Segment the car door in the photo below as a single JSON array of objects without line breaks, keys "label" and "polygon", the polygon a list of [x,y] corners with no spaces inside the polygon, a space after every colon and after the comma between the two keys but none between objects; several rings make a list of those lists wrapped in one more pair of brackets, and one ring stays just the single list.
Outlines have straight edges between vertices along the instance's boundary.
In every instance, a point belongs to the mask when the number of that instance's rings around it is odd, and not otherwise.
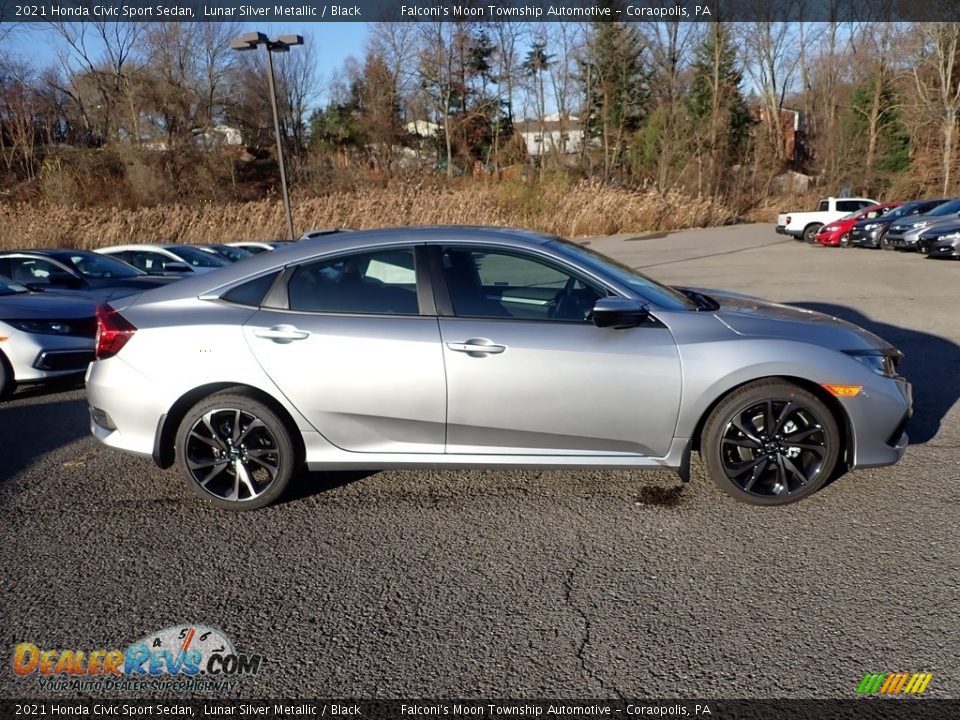
[{"label": "car door", "polygon": [[391,453],[442,453],[444,449],[446,392],[438,323],[431,306],[422,308],[417,285],[418,270],[413,246],[342,254],[334,258],[307,262],[285,269],[279,292],[272,292],[244,327],[245,336],[259,363],[293,405],[333,444],[348,451]]},{"label": "car door", "polygon": [[437,291],[444,293],[439,323],[447,377],[447,452],[457,454],[616,455],[664,456],[669,450],[678,415],[681,380],[679,354],[671,332],[656,320],[628,329],[597,328],[588,318],[595,301],[608,293],[599,283],[555,261],[526,252],[490,247],[453,245],[436,249],[434,272],[443,276]]}]

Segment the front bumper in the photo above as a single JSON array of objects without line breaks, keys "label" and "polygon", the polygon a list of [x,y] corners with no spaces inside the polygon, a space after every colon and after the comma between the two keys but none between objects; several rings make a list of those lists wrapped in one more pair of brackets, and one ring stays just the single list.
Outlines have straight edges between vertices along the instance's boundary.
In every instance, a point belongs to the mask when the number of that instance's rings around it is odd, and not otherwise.
[{"label": "front bumper", "polygon": [[927,253],[928,257],[933,258],[953,259],[959,257],[960,255],[954,242],[936,241],[929,246]]},{"label": "front bumper", "polygon": [[915,251],[917,248],[917,241],[922,230],[897,233],[889,232],[886,237],[887,243],[892,247],[899,250]]},{"label": "front bumper", "polygon": [[21,383],[38,382],[82,373],[93,359],[94,351],[94,342],[92,338],[40,334],[12,331],[0,343],[0,350],[7,358],[13,370],[15,381]]},{"label": "front bumper", "polygon": [[905,428],[912,413],[912,387],[905,378],[885,378],[878,375],[876,381],[864,387],[861,395],[841,401],[848,415],[853,436],[853,455],[850,463],[852,468],[865,468],[886,466],[897,463],[906,451],[908,440]]},{"label": "front bumper", "polygon": [[880,230],[878,229],[867,231],[855,228],[850,231],[850,235],[849,244],[853,246],[867,246],[872,247],[877,245]]}]

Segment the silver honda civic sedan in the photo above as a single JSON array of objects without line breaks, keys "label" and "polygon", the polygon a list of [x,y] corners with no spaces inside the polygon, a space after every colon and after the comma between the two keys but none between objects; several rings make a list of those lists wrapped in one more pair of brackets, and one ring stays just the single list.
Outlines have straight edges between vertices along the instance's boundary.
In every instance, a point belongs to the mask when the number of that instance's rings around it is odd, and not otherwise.
[{"label": "silver honda civic sedan", "polygon": [[433,227],[361,231],[307,240],[135,297],[111,301],[98,309],[97,357],[86,374],[92,433],[109,446],[151,457],[163,468],[176,464],[192,490],[214,505],[231,509],[257,509],[276,499],[304,465],[311,470],[409,467],[674,468],[687,480],[691,453],[698,450],[714,482],[728,495],[754,504],[779,505],[807,497],[844,469],[894,464],[904,454],[911,387],[896,371],[900,353],[879,337],[837,318],[732,293],[668,287],[581,245],[541,234],[496,228]]}]

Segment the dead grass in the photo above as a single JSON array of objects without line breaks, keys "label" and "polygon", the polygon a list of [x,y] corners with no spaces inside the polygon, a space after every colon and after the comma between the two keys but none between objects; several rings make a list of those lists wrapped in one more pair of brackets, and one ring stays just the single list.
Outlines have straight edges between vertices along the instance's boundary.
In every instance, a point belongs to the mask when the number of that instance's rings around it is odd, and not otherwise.
[{"label": "dead grass", "polygon": [[[693,198],[679,192],[634,191],[587,182],[573,185],[561,182],[533,185],[522,183],[496,183],[467,180],[449,186],[427,187],[396,183],[354,191],[294,200],[294,216],[297,232],[319,227],[343,226],[360,229],[392,226],[442,224],[475,224],[521,227],[572,237],[627,232],[640,232],[710,226],[733,222],[734,212],[707,199]],[[285,236],[283,205],[278,199],[254,202],[195,205],[161,205],[128,210],[108,208],[71,208],[48,204],[0,205],[0,221],[3,227],[0,246],[6,249],[61,246],[88,248],[131,242],[171,242],[192,243],[281,238]]]}]

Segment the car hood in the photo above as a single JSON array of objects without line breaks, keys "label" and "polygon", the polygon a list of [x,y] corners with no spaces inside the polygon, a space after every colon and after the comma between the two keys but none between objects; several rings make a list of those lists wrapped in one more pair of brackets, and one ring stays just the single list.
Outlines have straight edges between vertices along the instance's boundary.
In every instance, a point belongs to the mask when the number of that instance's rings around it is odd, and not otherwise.
[{"label": "car hood", "polygon": [[0,296],[0,319],[32,320],[37,319],[69,319],[94,317],[96,304],[86,299],[43,293],[32,293],[19,293],[15,295]]},{"label": "car hood", "polygon": [[721,306],[713,314],[731,330],[739,335],[801,341],[844,351],[895,351],[894,347],[878,336],[854,324],[826,314],[793,306],[770,302],[759,298],[724,291],[698,290],[716,301]]},{"label": "car hood", "polygon": [[853,227],[861,229],[868,225],[884,224],[889,225],[897,221],[890,219],[886,219],[882,217],[877,218],[872,218],[860,220],[854,223]]},{"label": "car hood", "polygon": [[[898,221],[891,226],[891,230],[895,230],[899,232],[919,231],[924,232],[932,228],[938,228],[945,224],[958,222],[958,215],[954,214],[946,216],[935,216],[931,217],[927,216],[919,215],[910,220]],[[923,228],[917,228],[911,227],[916,223],[923,222],[924,221],[930,223]]]},{"label": "car hood", "polygon": [[949,222],[943,222],[932,225],[924,230],[924,235],[932,234],[941,235],[960,231],[960,218],[951,218]]}]

